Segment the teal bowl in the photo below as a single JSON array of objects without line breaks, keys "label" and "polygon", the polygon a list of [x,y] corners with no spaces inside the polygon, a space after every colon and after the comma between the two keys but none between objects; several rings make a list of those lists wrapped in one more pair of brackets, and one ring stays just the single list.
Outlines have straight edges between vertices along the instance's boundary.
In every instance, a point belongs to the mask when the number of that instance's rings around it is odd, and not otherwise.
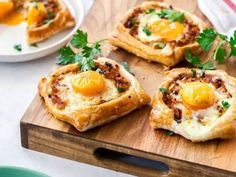
[{"label": "teal bowl", "polygon": [[0,177],[49,177],[49,176],[39,172],[32,170],[24,168],[19,167],[7,166],[0,166]]}]

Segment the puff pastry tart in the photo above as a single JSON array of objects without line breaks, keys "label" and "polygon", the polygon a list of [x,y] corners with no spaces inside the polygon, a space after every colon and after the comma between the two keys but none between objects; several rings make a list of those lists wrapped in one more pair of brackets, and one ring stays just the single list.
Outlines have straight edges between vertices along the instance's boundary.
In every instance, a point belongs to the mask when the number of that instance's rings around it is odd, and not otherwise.
[{"label": "puff pastry tart", "polygon": [[77,129],[82,132],[92,128],[109,122],[127,114],[135,109],[147,104],[150,102],[150,98],[143,89],[136,79],[122,66],[110,59],[104,58],[99,58],[95,60],[96,71],[89,71],[81,72],[77,64],[72,64],[64,66],[56,70],[47,78],[42,78],[39,84],[39,93],[44,100],[49,112],[56,118],[71,124]]},{"label": "puff pastry tart", "polygon": [[188,12],[178,9],[173,9],[173,7],[159,2],[144,2],[144,3],[130,10],[118,23],[110,38],[110,42],[114,45],[122,48],[128,51],[149,61],[153,61],[161,63],[167,66],[173,66],[184,58],[184,48],[190,48],[194,51],[200,51],[199,45],[196,41],[196,38],[201,31],[202,31],[204,27],[204,23],[200,19],[194,15]]},{"label": "puff pastry tart", "polygon": [[153,102],[153,108],[150,115],[150,121],[152,126],[156,129],[167,129],[188,139],[195,142],[201,141],[205,141],[217,138],[225,139],[235,137],[236,103],[236,79],[230,76],[226,72],[219,70],[202,72],[201,70],[194,70],[183,68],[181,69],[176,69],[169,71],[162,84],[157,92]]},{"label": "puff pastry tart", "polygon": [[60,0],[30,0],[29,2],[24,5],[27,6],[28,11],[27,16],[28,27],[27,30],[27,40],[29,44],[31,44],[39,42],[47,39],[59,32],[67,28],[72,27],[75,25],[75,21],[64,3]]}]

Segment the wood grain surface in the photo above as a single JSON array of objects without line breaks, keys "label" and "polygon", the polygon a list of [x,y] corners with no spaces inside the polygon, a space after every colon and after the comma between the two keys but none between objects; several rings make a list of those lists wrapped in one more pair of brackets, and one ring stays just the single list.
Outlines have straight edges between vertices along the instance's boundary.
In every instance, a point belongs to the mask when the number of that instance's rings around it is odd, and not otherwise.
[{"label": "wood grain surface", "polygon": [[[155,176],[159,175],[180,176],[236,176],[236,139],[226,140],[216,140],[203,143],[193,143],[177,135],[169,137],[161,130],[156,131],[149,126],[148,116],[152,106],[147,106],[133,112],[128,115],[102,127],[99,127],[84,133],[80,133],[68,124],[55,119],[48,113],[41,99],[37,95],[21,120],[21,135],[23,147],[62,157],[99,166],[142,176]],[[81,28],[88,33],[89,41],[95,41],[100,39],[107,38],[113,29],[115,24],[124,13],[130,8],[142,2],[142,0],[97,0],[85,20]],[[150,95],[154,96],[155,92],[163,78],[164,69],[161,65],[154,63],[150,63],[127,52],[121,49],[114,51],[108,51],[109,57],[118,61],[127,61],[135,75]],[[149,169],[126,164],[116,161],[97,157],[94,153],[95,150],[101,147],[136,156],[163,162],[169,166],[169,171],[159,172]],[[211,25],[204,15],[198,9],[196,0],[166,0],[165,2],[194,13],[203,19],[209,25]],[[235,63],[235,59],[231,59],[224,65],[218,66],[218,68],[227,70],[229,74],[236,76]],[[185,66],[186,62],[182,62],[179,66]]]}]

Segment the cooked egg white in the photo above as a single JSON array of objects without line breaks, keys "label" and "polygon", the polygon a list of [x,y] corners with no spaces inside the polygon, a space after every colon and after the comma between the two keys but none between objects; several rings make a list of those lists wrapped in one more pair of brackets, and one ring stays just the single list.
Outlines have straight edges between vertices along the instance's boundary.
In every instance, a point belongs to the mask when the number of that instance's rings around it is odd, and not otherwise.
[{"label": "cooked egg white", "polygon": [[[138,37],[141,41],[146,42],[154,42],[175,40],[184,32],[184,24],[177,22],[171,22],[171,21],[167,19],[163,19],[158,16],[158,15],[154,13],[149,13],[151,14],[141,14],[139,17],[140,25],[139,23],[138,33]],[[144,31],[144,28],[148,29],[150,31],[150,35],[146,35],[148,34]]]},{"label": "cooked egg white", "polygon": [[[119,92],[118,94],[117,88],[112,80],[107,79],[102,76],[104,80],[105,86],[105,88],[101,93],[92,95],[90,96],[86,96],[77,91],[73,88],[72,81],[77,78],[80,73],[69,73],[71,74],[66,74],[63,79],[61,79],[59,83],[60,87],[59,95],[63,100],[67,102],[69,106],[65,108],[67,109],[71,109],[81,107],[94,105],[101,104],[101,101],[108,101],[113,100],[119,97]],[[87,86],[87,89],[92,90],[95,88],[93,87]]]}]

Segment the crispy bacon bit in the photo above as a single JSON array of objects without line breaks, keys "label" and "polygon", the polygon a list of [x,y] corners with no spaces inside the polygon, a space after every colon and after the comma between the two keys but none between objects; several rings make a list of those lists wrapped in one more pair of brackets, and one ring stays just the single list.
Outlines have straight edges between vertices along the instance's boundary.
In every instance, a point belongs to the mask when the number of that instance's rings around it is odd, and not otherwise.
[{"label": "crispy bacon bit", "polygon": [[130,34],[133,35],[133,36],[138,34],[138,25],[139,27],[138,15],[144,11],[140,8],[136,9],[134,11],[128,18],[124,24],[125,27],[129,29],[130,29]]},{"label": "crispy bacon bit", "polygon": [[219,78],[215,80],[214,79],[212,83],[215,87],[217,89],[221,87],[223,83],[222,79]]},{"label": "crispy bacon bit", "polygon": [[174,107],[173,109],[172,107],[174,114],[174,119],[177,123],[181,123],[182,115],[182,111],[179,109]]},{"label": "crispy bacon bit", "polygon": [[130,85],[128,81],[122,76],[120,74],[119,70],[119,66],[117,65],[113,66],[113,65],[107,62],[105,62],[105,65],[103,65],[97,62],[95,62],[96,69],[97,68],[101,69],[101,70],[103,74],[106,78],[114,81],[116,86],[119,88],[126,90],[128,90],[128,89]]},{"label": "crispy bacon bit", "polygon": [[52,95],[51,98],[52,102],[58,106],[58,108],[63,109],[65,108],[65,103],[56,95]]},{"label": "crispy bacon bit", "polygon": [[220,116],[223,114],[224,110],[224,108],[222,106],[218,105],[217,104],[217,109],[219,113],[219,117]]},{"label": "crispy bacon bit", "polygon": [[186,32],[179,37],[176,41],[178,46],[183,46],[189,43],[191,43],[195,41],[200,31],[200,29],[198,28],[199,27],[193,24],[189,24],[189,22],[185,21],[185,25],[187,26],[186,29],[187,27],[187,32]]}]

